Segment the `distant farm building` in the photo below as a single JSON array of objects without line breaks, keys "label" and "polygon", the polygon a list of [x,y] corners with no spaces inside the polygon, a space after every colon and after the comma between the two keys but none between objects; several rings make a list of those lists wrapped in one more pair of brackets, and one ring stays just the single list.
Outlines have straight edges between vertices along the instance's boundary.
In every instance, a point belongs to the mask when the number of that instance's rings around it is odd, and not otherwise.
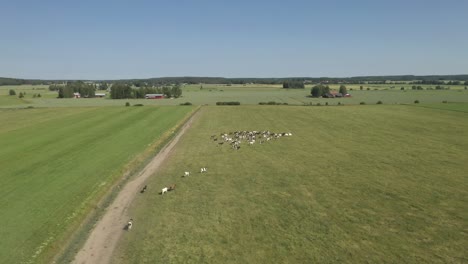
[{"label": "distant farm building", "polygon": [[106,96],[106,94],[104,93],[97,93],[96,92],[95,97],[97,97],[101,98]]},{"label": "distant farm building", "polygon": [[147,99],[162,99],[164,98],[164,94],[146,94],[145,97]]},{"label": "distant farm building", "polygon": [[80,98],[81,97],[80,93],[75,92],[74,94],[73,92],[73,97],[76,98]]}]

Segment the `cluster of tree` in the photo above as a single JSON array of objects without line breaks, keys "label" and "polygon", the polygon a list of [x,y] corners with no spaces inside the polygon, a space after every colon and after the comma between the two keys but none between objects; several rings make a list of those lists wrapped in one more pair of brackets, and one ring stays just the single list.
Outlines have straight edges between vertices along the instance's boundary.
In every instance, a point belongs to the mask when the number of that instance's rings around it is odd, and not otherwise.
[{"label": "cluster of tree", "polygon": [[340,93],[343,95],[346,95],[347,93],[347,87],[344,85],[340,85],[339,92]]},{"label": "cluster of tree", "polygon": [[51,91],[58,91],[60,87],[63,87],[63,85],[54,84],[50,84],[48,89]]},{"label": "cluster of tree", "polygon": [[326,94],[330,93],[330,89],[328,85],[319,84],[312,87],[311,92],[312,97],[320,97]]},{"label": "cluster of tree", "polygon": [[110,97],[113,99],[141,98],[145,98],[145,94],[164,94],[164,96],[169,98],[172,97],[177,98],[182,95],[182,90],[180,85],[157,87],[144,86],[137,88],[132,88],[129,84],[121,83],[114,83],[110,89]]},{"label": "cluster of tree", "polygon": [[[58,86],[58,98],[72,98],[74,97],[74,93],[79,93],[81,97],[90,98],[95,97],[95,92],[96,88],[95,85],[91,84],[87,84],[81,81],[77,81],[73,82],[69,82],[64,86]],[[48,89],[51,89],[50,85]]]},{"label": "cluster of tree", "polygon": [[98,90],[100,90],[104,91],[108,89],[109,87],[109,85],[105,82],[101,82],[103,83],[99,83],[99,85],[97,87]]},{"label": "cluster of tree", "polygon": [[287,80],[283,82],[283,88],[296,89],[303,89],[305,88],[304,83],[304,81],[298,80]]}]

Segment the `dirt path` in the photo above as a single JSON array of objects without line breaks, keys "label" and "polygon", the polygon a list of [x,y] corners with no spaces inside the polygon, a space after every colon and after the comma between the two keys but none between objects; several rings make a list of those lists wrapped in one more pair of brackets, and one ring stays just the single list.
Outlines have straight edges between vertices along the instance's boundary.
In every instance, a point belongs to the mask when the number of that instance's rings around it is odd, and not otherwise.
[{"label": "dirt path", "polygon": [[79,264],[105,264],[110,262],[114,250],[121,235],[126,232],[123,228],[130,218],[127,213],[127,209],[133,200],[136,194],[138,194],[147,179],[155,172],[171,151],[181,137],[191,125],[198,111],[186,122],[172,141],[168,143],[138,175],[124,186],[110,206],[105,210],[107,210],[103,216],[98,222],[92,231],[84,245],[75,257],[72,263]]}]

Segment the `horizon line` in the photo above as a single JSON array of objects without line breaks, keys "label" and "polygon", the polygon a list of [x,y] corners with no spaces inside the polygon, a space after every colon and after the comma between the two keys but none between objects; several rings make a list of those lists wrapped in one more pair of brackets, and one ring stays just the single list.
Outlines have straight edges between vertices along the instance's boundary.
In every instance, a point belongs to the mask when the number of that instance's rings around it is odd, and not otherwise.
[{"label": "horizon line", "polygon": [[116,79],[110,78],[94,79],[78,78],[74,79],[60,78],[28,78],[8,77],[4,77],[0,76],[0,78],[7,79],[29,80],[34,81],[98,81],[112,81],[135,80],[160,79],[167,78],[211,78],[234,79],[308,79],[321,79],[325,78],[330,79],[338,79],[361,78],[384,77],[412,77],[410,76],[419,77],[442,76],[453,76],[468,75],[468,73],[460,74],[429,74],[425,75],[405,74],[379,75],[364,75],[333,77],[324,76],[316,77],[305,76],[275,77],[233,77],[211,76],[165,76],[159,77],[137,78],[128,78]]}]

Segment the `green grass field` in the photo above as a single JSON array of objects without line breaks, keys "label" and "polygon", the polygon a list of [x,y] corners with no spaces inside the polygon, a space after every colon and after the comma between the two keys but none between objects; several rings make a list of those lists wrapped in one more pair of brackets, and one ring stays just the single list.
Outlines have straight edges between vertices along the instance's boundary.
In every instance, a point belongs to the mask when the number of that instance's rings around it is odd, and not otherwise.
[{"label": "green grass field", "polygon": [[[468,183],[468,115],[463,112],[408,106],[371,105],[334,107],[299,107],[277,106],[204,107],[200,117],[176,147],[171,157],[148,183],[149,191],[137,197],[131,211],[135,227],[123,236],[113,263],[467,263]],[[293,136],[262,144],[248,146],[244,143],[238,152],[225,146],[220,147],[210,140],[210,135],[237,130],[269,130],[277,132],[292,132]],[[162,187],[177,183],[177,190],[162,196],[158,194]],[[200,167],[208,167],[208,174],[198,174]],[[190,177],[182,178],[183,172],[188,170],[192,173]]]},{"label": "green grass field", "polygon": [[[449,90],[410,90],[410,86],[406,85],[406,90],[402,91],[389,85],[369,85],[369,90],[364,85],[364,90],[359,90],[359,85],[348,85],[348,89],[352,97],[348,98],[336,98],[332,99],[322,98],[309,98],[311,85],[307,85],[305,89],[282,89],[280,85],[235,85],[231,86],[221,85],[205,85],[188,85],[183,87],[183,93],[182,98],[158,100],[135,99],[123,100],[113,100],[106,98],[56,99],[58,93],[48,91],[46,86],[33,86],[29,85],[15,86],[0,86],[0,108],[49,107],[71,107],[94,106],[123,106],[128,100],[131,104],[158,105],[178,105],[185,102],[190,102],[195,105],[214,105],[219,101],[238,101],[243,105],[257,105],[261,102],[267,102],[271,101],[293,105],[314,104],[312,105],[323,104],[335,105],[339,103],[347,105],[358,104],[362,102],[369,104],[376,104],[379,100],[386,104],[412,104],[417,100],[421,103],[439,103],[443,101],[454,102],[468,102],[468,91],[461,86],[454,86]],[[20,91],[26,92],[26,96],[20,100],[17,96],[8,96],[9,89],[15,89],[18,95]],[[332,83],[331,88],[337,90],[340,86]],[[42,93],[40,98],[34,98],[33,94]],[[431,86],[423,86],[428,89]]]},{"label": "green grass field", "polygon": [[0,229],[0,263],[47,263],[53,255],[57,253],[71,228],[75,228],[89,211],[96,206],[97,201],[122,174],[143,159],[153,154],[148,152],[157,142],[170,134],[170,130],[194,108],[188,107],[121,107],[53,108],[9,110],[0,110],[0,171],[0,221],[3,225]]}]

